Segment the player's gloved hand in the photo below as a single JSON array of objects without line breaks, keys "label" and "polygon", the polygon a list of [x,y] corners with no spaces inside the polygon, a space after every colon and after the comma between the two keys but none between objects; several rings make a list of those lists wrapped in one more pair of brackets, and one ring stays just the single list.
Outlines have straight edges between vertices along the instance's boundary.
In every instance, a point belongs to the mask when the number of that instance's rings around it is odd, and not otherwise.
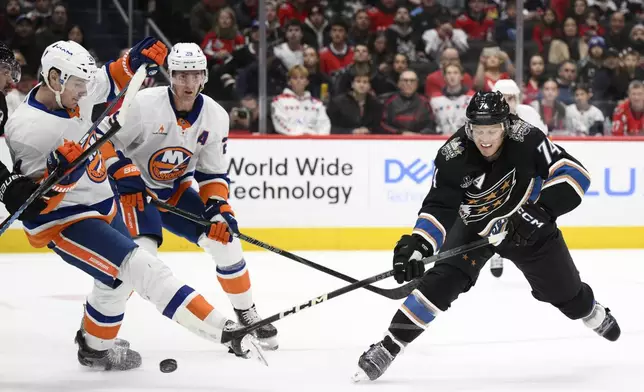
[{"label": "player's gloved hand", "polygon": [[203,218],[213,223],[205,232],[208,237],[216,241],[226,244],[233,241],[233,237],[231,234],[239,234],[238,225],[231,207],[225,200],[212,198],[207,201],[206,207],[202,215]]},{"label": "player's gloved hand", "polygon": [[142,64],[150,64],[147,68],[147,74],[151,76],[157,73],[159,66],[163,66],[168,50],[164,43],[153,37],[146,37],[131,48],[127,55],[123,57],[124,65],[132,75]]},{"label": "player's gloved hand", "polygon": [[399,284],[409,281],[422,276],[425,269],[425,264],[420,260],[433,254],[434,250],[430,244],[420,236],[411,234],[413,235],[403,235],[394,248],[393,267],[395,272],[394,277]]},{"label": "player's gloved hand", "polygon": [[505,241],[515,246],[527,246],[535,244],[539,238],[548,234],[554,229],[554,218],[538,205],[538,203],[528,202],[521,206],[518,211],[509,217],[507,228],[507,235]]},{"label": "player's gloved hand", "polygon": [[46,165],[47,170],[45,175],[45,179],[59,167],[66,176],[56,185],[51,189],[55,192],[62,193],[71,191],[76,185],[86,171],[89,162],[87,159],[75,169],[71,170],[71,165],[84,151],[81,145],[73,141],[65,140],[64,144],[60,146],[49,154]]},{"label": "player's gloved hand", "polygon": [[[8,212],[12,214],[18,210],[38,187],[38,185],[30,179],[22,175],[17,172],[11,173],[4,167],[0,165],[0,200],[5,206]],[[18,219],[23,220],[34,220],[47,206],[46,202],[41,197],[31,203],[23,212]],[[16,166],[20,167],[20,161],[18,161]]]},{"label": "player's gloved hand", "polygon": [[147,201],[145,196],[146,192],[146,186],[140,175],[140,171],[137,166],[132,163],[131,159],[125,157],[119,153],[119,160],[111,165],[107,170],[109,175],[113,180],[119,193],[121,203],[125,206],[135,208],[143,212]]}]

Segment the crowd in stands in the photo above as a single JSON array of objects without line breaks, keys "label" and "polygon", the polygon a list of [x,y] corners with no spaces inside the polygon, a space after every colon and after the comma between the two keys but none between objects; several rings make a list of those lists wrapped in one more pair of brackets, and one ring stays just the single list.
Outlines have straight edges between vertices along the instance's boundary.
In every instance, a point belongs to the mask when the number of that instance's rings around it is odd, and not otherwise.
[{"label": "crowd in stands", "polygon": [[[259,45],[258,0],[167,0],[186,9],[185,26],[167,26],[169,30],[190,32],[182,37],[200,44],[209,62],[209,80],[204,91],[229,110],[232,131],[259,133],[259,99],[267,99],[269,132],[291,135],[312,134],[453,134],[465,121],[464,111],[475,90],[491,91],[497,80],[515,78],[515,41],[523,41],[523,64],[522,102],[534,106],[553,135],[644,135],[644,3],[640,0],[524,0],[524,9],[517,10],[513,0],[266,0],[267,58],[267,97],[259,98]],[[83,29],[69,20],[65,3],[52,0],[8,0],[0,17],[0,38],[14,50],[23,67],[23,79],[8,96],[9,107],[36,83],[37,68],[43,48],[59,39],[71,39],[83,44]],[[518,11],[525,17],[523,36],[517,36],[516,19]]]}]

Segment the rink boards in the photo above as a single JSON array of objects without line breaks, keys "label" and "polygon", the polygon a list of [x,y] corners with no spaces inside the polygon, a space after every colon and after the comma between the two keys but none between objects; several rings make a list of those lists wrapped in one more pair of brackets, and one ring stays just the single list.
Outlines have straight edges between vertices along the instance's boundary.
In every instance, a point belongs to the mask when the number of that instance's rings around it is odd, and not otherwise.
[{"label": "rink boards", "polygon": [[[417,212],[431,184],[434,170],[433,159],[445,138],[407,137],[364,137],[286,138],[266,136],[250,136],[229,139],[227,150],[230,159],[231,203],[244,233],[275,245],[289,249],[348,250],[390,250],[397,239],[414,225]],[[583,163],[592,175],[591,186],[581,206],[558,221],[571,248],[644,248],[644,161],[642,157],[643,138],[555,138],[555,142]],[[18,224],[0,237],[0,252],[33,252]],[[170,251],[195,250],[195,246],[166,232],[162,250]],[[11,166],[5,142],[0,137],[0,157],[7,166]],[[0,209],[0,216],[6,216],[6,212]]]}]

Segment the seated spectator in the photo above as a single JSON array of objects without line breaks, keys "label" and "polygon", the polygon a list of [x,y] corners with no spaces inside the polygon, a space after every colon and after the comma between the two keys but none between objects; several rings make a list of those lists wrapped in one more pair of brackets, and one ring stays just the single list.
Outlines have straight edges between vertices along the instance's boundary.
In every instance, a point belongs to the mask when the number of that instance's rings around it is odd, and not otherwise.
[{"label": "seated spectator", "polygon": [[[483,50],[481,54],[478,67],[474,79],[474,85],[477,90],[488,91],[492,91],[495,83],[500,79],[508,79],[512,77],[514,73],[514,69],[509,62],[509,56],[504,52],[495,48],[489,48],[489,51]],[[504,65],[508,68],[509,72],[502,72]]]},{"label": "seated spectator", "polygon": [[500,44],[504,42],[516,42],[516,4],[511,1],[507,3],[504,15],[499,19],[495,23],[494,34],[494,38],[497,43]]},{"label": "seated spectator", "polygon": [[94,58],[97,63],[97,67],[101,62],[97,56],[96,52],[87,41],[84,31],[78,24],[74,24],[68,29],[67,34],[67,39],[75,42],[84,47]]},{"label": "seated spectator", "polygon": [[312,97],[319,99],[325,104],[327,105],[330,95],[334,94],[331,77],[321,72],[320,71],[318,52],[312,47],[307,47],[304,51],[304,66],[307,70],[309,83],[307,89],[311,94]]},{"label": "seated spectator", "polygon": [[615,136],[639,136],[644,135],[644,85],[642,81],[635,80],[631,82],[628,89],[628,98],[617,106],[613,115],[613,121],[612,134]]},{"label": "seated spectator", "polygon": [[412,26],[409,11],[406,7],[398,7],[394,20],[394,23],[389,26],[385,31],[387,38],[388,47],[387,51],[394,54],[401,53],[406,55],[410,61],[415,62],[424,58],[424,54],[422,54],[423,46]]},{"label": "seated spectator", "polygon": [[277,14],[277,7],[275,3],[271,1],[266,1],[266,6],[267,44],[271,47],[278,44],[285,39],[285,31],[281,27]]},{"label": "seated spectator", "polygon": [[454,25],[455,28],[463,30],[467,35],[470,40],[491,40],[494,27],[494,21],[487,16],[485,10],[486,0],[469,0],[467,4],[467,12],[458,17]]},{"label": "seated spectator", "polygon": [[216,23],[216,17],[219,10],[226,6],[226,0],[203,0],[196,3],[190,12],[190,26],[194,42],[202,42],[205,36],[212,28]]},{"label": "seated spectator", "polygon": [[286,32],[286,42],[279,45],[274,48],[273,52],[276,58],[280,60],[286,69],[290,69],[296,65],[303,65],[303,35],[301,22],[295,19],[291,19],[285,26],[284,28]]},{"label": "seated spectator", "polygon": [[0,13],[0,39],[4,42],[8,42],[14,33],[15,24],[17,19],[22,13],[22,9],[19,0],[8,0],[5,6],[4,13]]},{"label": "seated spectator", "polygon": [[642,56],[644,56],[644,24],[640,24],[634,25],[630,32],[630,46]]},{"label": "seated spectator", "polygon": [[553,132],[558,133],[565,132],[565,123],[566,107],[562,101],[558,99],[559,89],[556,81],[552,79],[548,79],[543,86],[541,98],[532,102],[531,105],[539,114],[542,120],[548,128],[548,133],[552,134]]},{"label": "seated spectator", "polygon": [[313,5],[310,10],[307,17],[304,22],[302,27],[303,31],[303,43],[318,50],[326,46],[330,43],[330,27],[325,17],[323,8],[318,5]]},{"label": "seated spectator", "polygon": [[26,14],[27,17],[32,20],[35,30],[37,30],[44,26],[51,17],[52,13],[52,4],[51,0],[35,0],[35,8]]},{"label": "seated spectator", "polygon": [[445,66],[443,70],[444,77],[446,81],[446,86],[441,93],[434,95],[430,99],[430,104],[436,124],[436,133],[450,135],[456,132],[459,128],[465,124],[466,119],[465,112],[471,98],[474,94],[474,91],[464,86],[462,82],[463,78],[463,68],[458,64],[451,63]]},{"label": "seated spectator", "polygon": [[304,23],[308,14],[307,4],[307,0],[287,0],[279,7],[278,14],[279,23],[283,26],[287,25],[289,21],[294,20]]},{"label": "seated spectator", "polygon": [[407,70],[401,75],[398,86],[400,91],[394,94],[385,101],[383,108],[383,112],[380,125],[383,132],[387,134],[417,135],[420,134],[436,134],[432,118],[431,109],[426,98],[420,95],[416,92],[418,87],[418,79],[415,71]]},{"label": "seated spectator", "polygon": [[620,11],[624,14],[626,18],[629,23],[635,21],[640,21],[644,20],[644,5],[641,0],[625,0],[621,2],[621,6]]},{"label": "seated spectator", "polygon": [[[231,133],[259,133],[259,106],[256,98],[252,96],[246,96],[241,99],[240,104],[232,109],[229,116],[230,120],[230,127]],[[266,133],[271,133],[273,129],[271,121],[267,121],[266,124],[269,129],[263,130]]]},{"label": "seated spectator", "polygon": [[290,69],[288,73],[288,84],[290,88],[285,88],[282,94],[273,99],[271,108],[272,116],[272,121],[276,132],[288,136],[311,135],[328,135],[330,132],[330,121],[325,109],[321,101],[311,96],[310,92],[306,91],[308,83],[308,72],[305,67],[301,65],[297,65]]},{"label": "seated spectator", "polygon": [[33,21],[24,15],[22,15],[16,19],[15,33],[8,45],[11,49],[20,51],[24,56],[30,69],[35,73],[40,64],[40,58],[42,54],[38,52],[34,32],[34,25]]},{"label": "seated spectator", "polygon": [[[453,48],[447,48],[442,53],[439,60],[440,62],[440,69],[428,75],[425,82],[425,96],[431,96],[442,91],[446,84],[442,70],[448,63],[456,63],[461,65],[459,54],[457,50]],[[473,86],[473,79],[468,73],[464,73],[462,83],[470,90]]]},{"label": "seated spectator", "polygon": [[37,83],[36,75],[30,71],[28,67],[22,66],[21,69],[21,75],[20,80],[14,88],[6,94],[7,114],[10,116],[25,98],[27,94]]},{"label": "seated spectator", "polygon": [[379,95],[395,91],[397,86],[391,83],[384,74],[374,67],[371,62],[371,58],[367,47],[363,45],[357,45],[355,48],[354,63],[336,75],[336,86],[334,90],[336,94],[342,94],[351,90],[354,77],[357,73],[370,75],[370,85],[374,94]]},{"label": "seated spectator", "polygon": [[557,78],[555,80],[558,86],[558,99],[566,105],[572,104],[574,101],[574,94],[572,90],[577,77],[577,67],[575,63],[571,61],[564,61],[559,65]]},{"label": "seated spectator", "polygon": [[367,12],[371,21],[371,25],[370,27],[372,32],[381,31],[386,30],[394,21],[395,16],[397,9],[396,0],[379,0],[375,6],[369,8]]},{"label": "seated spectator", "polygon": [[[267,96],[273,97],[282,93],[287,86],[288,79],[287,75],[288,71],[280,60],[275,57],[269,57],[267,63]],[[259,74],[259,63],[255,61],[242,70],[240,70],[235,83],[236,96],[240,97],[249,96],[259,96],[259,86],[258,82]]]},{"label": "seated spectator", "polygon": [[387,38],[384,32],[379,32],[373,35],[368,46],[369,52],[371,54],[372,62],[377,68],[380,72],[385,73],[390,72],[390,64],[394,55],[390,53],[387,50],[388,47]]},{"label": "seated spectator", "polygon": [[403,54],[396,54],[393,62],[391,71],[386,75],[389,82],[392,86],[397,86],[400,75],[409,68],[409,61],[407,57]]},{"label": "seated spectator", "polygon": [[55,42],[62,40],[66,40],[67,38],[68,25],[67,24],[68,20],[67,9],[63,4],[57,4],[53,9],[51,17],[45,25],[40,30],[36,32],[36,41],[40,52],[42,53],[46,47]]},{"label": "seated spectator", "polygon": [[578,36],[578,27],[574,18],[568,17],[564,20],[563,27],[563,33],[561,37],[553,39],[550,45],[547,56],[549,64],[557,65],[566,60],[578,61],[586,55],[588,49],[586,41]]},{"label": "seated spectator", "polygon": [[618,7],[616,3],[611,0],[587,0],[588,5],[589,9],[595,11],[597,15],[599,20],[604,20],[608,19],[608,16],[613,13],[618,11]]},{"label": "seated spectator", "polygon": [[457,50],[459,54],[464,53],[468,50],[469,46],[467,40],[467,35],[462,29],[453,29],[450,18],[446,16],[441,16],[436,20],[437,26],[435,29],[428,30],[423,33],[422,38],[425,44],[425,52],[431,59],[438,59],[447,48],[453,48]]},{"label": "seated spectator", "polygon": [[561,32],[558,25],[558,21],[555,12],[551,9],[546,9],[542,17],[541,23],[536,25],[533,29],[532,36],[532,40],[537,43],[540,52],[543,54],[547,45],[548,47],[553,39],[561,37]]},{"label": "seated spectator", "polygon": [[613,47],[621,51],[625,49],[629,46],[629,36],[627,28],[626,30],[625,18],[624,13],[620,12],[614,12],[610,17],[608,29],[605,36],[607,47]]},{"label": "seated spectator", "polygon": [[340,18],[336,18],[331,21],[330,26],[331,43],[326,47],[320,51],[320,68],[321,72],[331,75],[347,67],[353,63],[354,57],[354,51],[352,47],[347,44],[347,36],[348,26],[344,20]]},{"label": "seated spectator", "polygon": [[596,72],[603,64],[604,52],[606,49],[604,38],[596,36],[589,40],[589,49],[588,56],[582,59],[579,64],[579,70],[577,78],[577,82],[584,84],[590,84],[594,79]]},{"label": "seated spectator", "polygon": [[217,21],[212,30],[204,38],[201,44],[201,47],[209,62],[209,63],[222,64],[230,58],[233,51],[242,47],[245,45],[245,39],[239,32],[234,11],[229,7],[224,7],[218,12]]},{"label": "seated spectator", "polygon": [[354,46],[359,44],[368,45],[371,36],[370,25],[371,24],[369,16],[366,10],[360,10],[355,13],[354,18],[353,24],[349,33],[349,41],[350,45]]},{"label": "seated spectator", "polygon": [[440,25],[439,18],[444,16],[451,17],[449,9],[444,6],[437,0],[420,0],[420,6],[416,8],[411,12],[412,20],[412,25],[419,38],[428,30],[434,29]]},{"label": "seated spectator", "polygon": [[604,36],[605,32],[604,28],[600,24],[598,20],[596,11],[592,10],[589,10],[586,15],[586,18],[579,28],[580,35],[582,36],[588,33],[591,37],[596,35],[600,36]]},{"label": "seated spectator", "polygon": [[577,26],[582,26],[585,22],[588,12],[588,8],[586,0],[574,0],[572,8],[565,16],[574,18],[576,22]]},{"label": "seated spectator", "polygon": [[644,69],[641,65],[641,55],[636,51],[631,48],[627,48],[620,56],[624,66],[624,70],[629,83],[635,80],[644,80]]},{"label": "seated spectator", "polygon": [[328,107],[327,112],[331,122],[333,134],[367,134],[377,132],[382,111],[382,107],[376,98],[371,95],[370,76],[366,73],[355,73],[353,76],[352,87],[351,91],[335,96],[331,101]]},{"label": "seated spectator", "polygon": [[591,88],[593,92],[593,103],[602,110],[605,116],[609,116],[614,110],[616,103],[626,97],[628,88],[628,77],[625,71],[622,70],[619,63],[619,54],[615,48],[608,49],[602,66],[596,72]]},{"label": "seated spectator", "polygon": [[568,134],[578,136],[600,136],[604,135],[604,116],[599,108],[589,103],[592,94],[587,84],[577,84],[574,89],[575,93],[575,103],[566,107],[565,123]]},{"label": "seated spectator", "polygon": [[238,28],[242,31],[247,28],[250,28],[255,20],[257,20],[259,16],[258,11],[258,0],[243,0],[238,2],[234,7],[236,22],[237,20]]},{"label": "seated spectator", "polygon": [[544,58],[539,54],[535,54],[529,59],[528,79],[523,92],[524,99],[523,104],[529,104],[537,98],[542,87],[543,83],[546,79]]}]

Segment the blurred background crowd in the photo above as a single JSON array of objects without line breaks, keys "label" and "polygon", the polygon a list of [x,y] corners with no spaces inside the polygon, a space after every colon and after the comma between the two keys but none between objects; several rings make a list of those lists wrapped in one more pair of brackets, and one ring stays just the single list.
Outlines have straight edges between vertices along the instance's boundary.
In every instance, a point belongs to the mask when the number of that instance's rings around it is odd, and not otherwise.
[{"label": "blurred background crowd", "polygon": [[[10,113],[37,81],[39,60],[45,46],[64,38],[83,44],[100,62],[118,57],[128,43],[128,26],[137,40],[150,33],[150,21],[162,31],[167,44],[190,41],[200,44],[209,62],[209,79],[204,92],[230,111],[231,133],[276,133],[288,135],[315,134],[453,134],[464,122],[465,107],[476,90],[492,91],[495,81],[523,76],[520,84],[522,103],[533,106],[553,134],[589,136],[644,135],[644,2],[640,0],[524,0],[522,9],[517,9],[515,1],[491,0],[147,0],[132,1],[133,19],[126,20],[122,11],[128,7],[128,0],[7,0],[0,16],[0,38],[14,50],[22,66],[22,81],[7,94]],[[267,63],[258,62],[260,4],[266,9]],[[265,67],[267,75],[266,96],[260,97],[258,78],[260,67]],[[259,101],[266,101],[266,129],[259,129]],[[162,73],[146,82],[147,87],[169,83]],[[523,16],[523,34],[517,32],[517,15]],[[516,40],[523,44],[520,53],[516,53]],[[516,63],[525,65],[517,71]]]}]

